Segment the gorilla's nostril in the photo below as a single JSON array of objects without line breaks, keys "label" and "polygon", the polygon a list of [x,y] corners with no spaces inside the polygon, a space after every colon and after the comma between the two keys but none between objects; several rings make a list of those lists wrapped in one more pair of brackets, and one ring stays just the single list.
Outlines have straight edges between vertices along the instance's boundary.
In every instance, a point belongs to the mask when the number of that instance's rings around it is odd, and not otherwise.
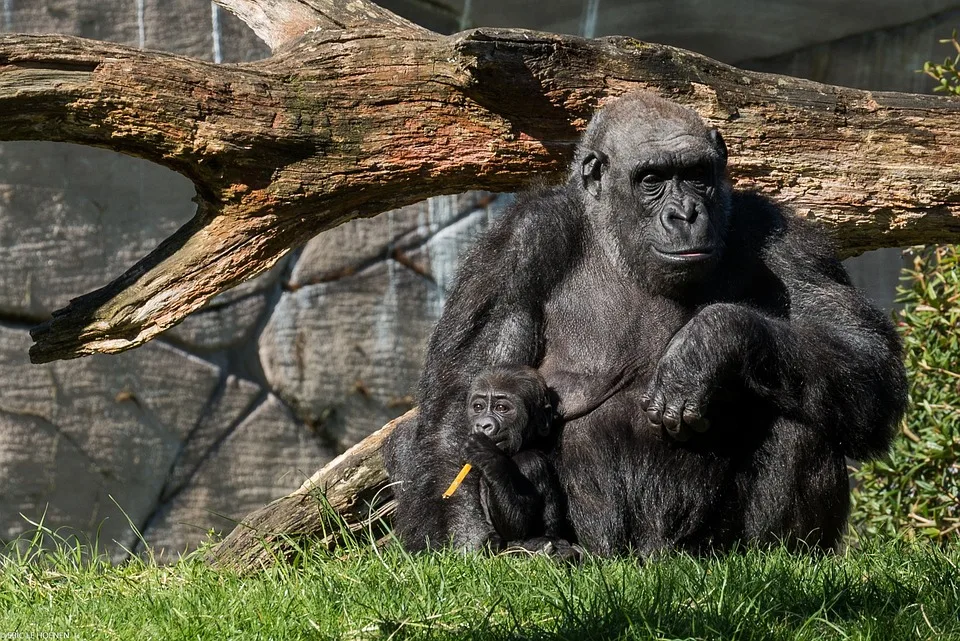
[{"label": "gorilla's nostril", "polygon": [[694,206],[687,206],[685,207],[676,207],[668,208],[664,213],[663,218],[663,222],[668,225],[674,222],[674,221],[692,223],[696,220],[698,213]]}]

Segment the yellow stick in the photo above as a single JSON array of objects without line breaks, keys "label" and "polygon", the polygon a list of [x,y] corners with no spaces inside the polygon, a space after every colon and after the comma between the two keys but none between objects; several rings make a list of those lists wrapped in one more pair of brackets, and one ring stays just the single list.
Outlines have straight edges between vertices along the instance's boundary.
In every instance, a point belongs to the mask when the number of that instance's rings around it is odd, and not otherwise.
[{"label": "yellow stick", "polygon": [[441,497],[447,499],[451,497],[459,487],[472,468],[471,464],[466,463]]}]

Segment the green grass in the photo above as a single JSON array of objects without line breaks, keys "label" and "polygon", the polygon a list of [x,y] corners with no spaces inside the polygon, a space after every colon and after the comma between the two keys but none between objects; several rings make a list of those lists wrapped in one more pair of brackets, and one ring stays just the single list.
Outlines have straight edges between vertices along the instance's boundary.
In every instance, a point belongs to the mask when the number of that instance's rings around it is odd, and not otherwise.
[{"label": "green grass", "polygon": [[395,548],[378,552],[360,543],[338,556],[314,551],[263,573],[245,577],[208,567],[197,554],[165,567],[146,559],[116,566],[91,558],[89,550],[62,542],[53,552],[26,543],[0,567],[0,639],[11,633],[66,633],[75,639],[575,639],[943,639],[960,638],[960,550],[894,542],[833,556],[805,557],[778,550],[749,550],[717,558],[700,559],[670,554],[652,561],[592,559],[575,568],[541,558],[464,556],[453,552],[412,557]]}]

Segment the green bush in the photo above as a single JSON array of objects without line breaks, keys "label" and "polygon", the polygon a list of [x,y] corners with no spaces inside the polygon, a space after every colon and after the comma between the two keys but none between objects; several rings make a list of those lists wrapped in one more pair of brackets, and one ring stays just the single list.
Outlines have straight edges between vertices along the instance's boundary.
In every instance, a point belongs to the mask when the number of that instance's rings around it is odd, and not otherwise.
[{"label": "green bush", "polygon": [[[960,248],[956,246],[913,249],[913,268],[904,272],[899,301],[904,305],[898,324],[904,343],[906,364],[910,381],[910,406],[889,458],[867,463],[853,473],[857,486],[853,493],[852,522],[855,536],[881,535],[940,540],[957,540],[960,535],[960,367]],[[960,44],[956,29],[950,38],[939,42],[953,46],[955,56],[946,58],[941,65],[927,61],[919,71],[937,81],[933,91],[960,95]]]},{"label": "green bush", "polygon": [[946,58],[942,64],[935,64],[929,61],[924,63],[923,68],[919,71],[933,78],[937,83],[933,90],[937,92],[942,92],[960,95],[960,43],[957,39],[957,32],[955,29],[950,39],[939,40],[945,44],[951,44],[956,52],[956,56]]},{"label": "green bush", "polygon": [[913,268],[905,271],[899,300],[905,306],[899,314],[899,329],[904,342],[906,364],[910,381],[910,406],[889,458],[864,464],[854,475],[858,485],[853,494],[852,522],[855,534],[862,536],[889,535],[956,541],[960,535],[960,375],[960,249],[956,245],[915,249]]}]

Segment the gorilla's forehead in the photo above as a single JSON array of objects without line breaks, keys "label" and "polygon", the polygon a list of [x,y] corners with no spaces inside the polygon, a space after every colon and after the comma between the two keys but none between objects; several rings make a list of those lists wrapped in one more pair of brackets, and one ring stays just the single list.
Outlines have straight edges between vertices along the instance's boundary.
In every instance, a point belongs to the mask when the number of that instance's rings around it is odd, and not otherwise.
[{"label": "gorilla's forehead", "polygon": [[716,160],[719,155],[711,140],[704,134],[685,132],[660,132],[640,131],[636,137],[619,137],[607,152],[615,162],[628,166],[690,166]]},{"label": "gorilla's forehead", "polygon": [[584,146],[590,149],[603,151],[616,163],[633,165],[641,163],[656,164],[687,165],[717,159],[720,153],[710,135],[710,130],[695,111],[663,99],[647,92],[636,92],[612,101],[599,112],[589,126],[584,139]]}]

